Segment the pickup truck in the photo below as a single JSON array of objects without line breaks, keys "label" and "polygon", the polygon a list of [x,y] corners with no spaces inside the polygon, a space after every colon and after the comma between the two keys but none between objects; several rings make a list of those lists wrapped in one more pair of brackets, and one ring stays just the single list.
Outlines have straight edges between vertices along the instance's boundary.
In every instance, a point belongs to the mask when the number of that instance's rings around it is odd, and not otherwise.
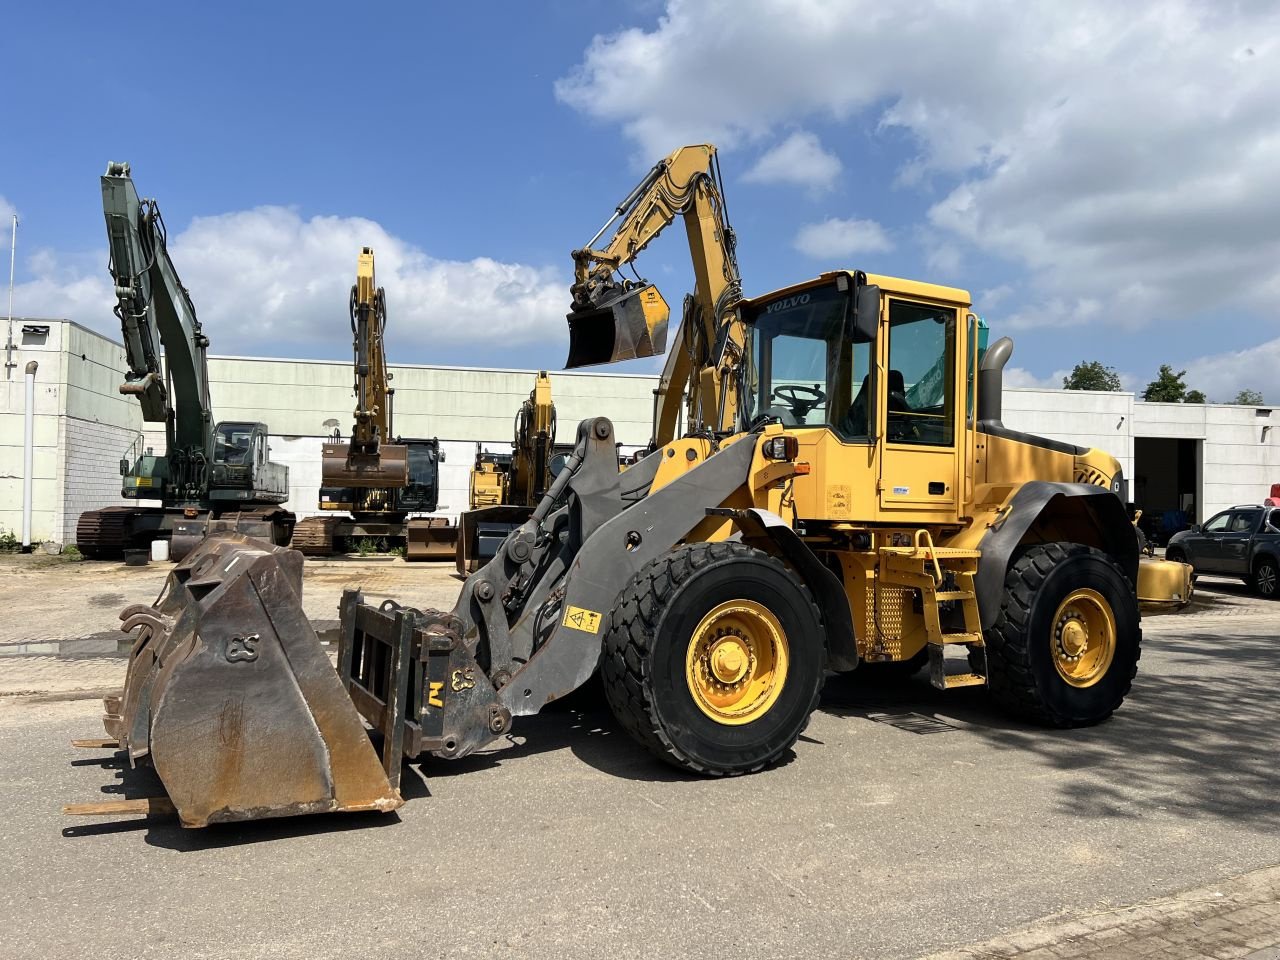
[{"label": "pickup truck", "polygon": [[1205,574],[1238,577],[1261,596],[1271,599],[1280,598],[1280,506],[1247,504],[1234,507],[1216,514],[1202,525],[1196,524],[1172,537],[1166,549],[1165,558],[1191,564],[1196,575]]}]

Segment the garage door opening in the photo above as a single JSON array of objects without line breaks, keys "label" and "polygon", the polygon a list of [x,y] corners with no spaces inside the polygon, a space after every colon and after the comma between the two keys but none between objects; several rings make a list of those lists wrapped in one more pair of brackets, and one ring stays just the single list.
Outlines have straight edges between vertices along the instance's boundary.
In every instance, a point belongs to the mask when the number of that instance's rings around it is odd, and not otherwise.
[{"label": "garage door opening", "polygon": [[1134,478],[1132,493],[1134,504],[1144,512],[1140,524],[1149,539],[1163,546],[1173,534],[1203,519],[1199,514],[1199,495],[1202,467],[1202,444],[1200,440],[1181,438],[1140,438],[1134,438]]}]

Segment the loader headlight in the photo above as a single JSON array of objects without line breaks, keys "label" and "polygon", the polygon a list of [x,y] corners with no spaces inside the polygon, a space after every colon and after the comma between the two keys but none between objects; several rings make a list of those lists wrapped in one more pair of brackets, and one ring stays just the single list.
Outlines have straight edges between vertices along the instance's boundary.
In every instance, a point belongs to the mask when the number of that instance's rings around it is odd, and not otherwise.
[{"label": "loader headlight", "polygon": [[798,439],[791,435],[781,435],[767,438],[761,446],[762,455],[767,459],[778,461],[788,461],[793,460],[798,456],[799,450]]}]

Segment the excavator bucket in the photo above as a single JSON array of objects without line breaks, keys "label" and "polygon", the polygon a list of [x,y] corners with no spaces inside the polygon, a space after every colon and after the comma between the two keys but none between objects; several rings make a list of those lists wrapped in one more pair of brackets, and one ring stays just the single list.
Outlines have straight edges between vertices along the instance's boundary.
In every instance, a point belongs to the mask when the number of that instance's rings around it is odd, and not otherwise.
[{"label": "excavator bucket", "polygon": [[301,607],[302,554],[240,535],[208,538],[175,567],[160,598],[151,606],[135,605],[122,611],[123,631],[136,631],[122,696],[106,698],[105,729],[111,739],[95,745],[124,749],[132,765],[152,765],[184,827],[200,827],[220,822],[338,811],[390,811],[403,804],[398,789],[401,754],[383,765],[363,723]]},{"label": "excavator bucket", "polygon": [[329,487],[394,488],[407,486],[408,481],[408,447],[401,444],[379,444],[375,454],[362,453],[353,445],[336,443],[322,445],[322,485]]},{"label": "excavator bucket", "polygon": [[570,350],[565,369],[661,355],[665,353],[667,328],[670,311],[658,289],[650,283],[643,283],[598,304],[575,310],[567,315],[570,334]]}]

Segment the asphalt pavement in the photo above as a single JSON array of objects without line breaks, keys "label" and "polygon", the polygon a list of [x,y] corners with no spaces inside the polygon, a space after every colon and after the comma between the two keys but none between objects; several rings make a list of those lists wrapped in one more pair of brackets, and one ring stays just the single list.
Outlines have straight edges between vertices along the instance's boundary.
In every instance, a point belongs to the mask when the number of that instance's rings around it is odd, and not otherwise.
[{"label": "asphalt pavement", "polygon": [[[102,736],[93,700],[0,695],[0,840],[7,863],[0,901],[5,930],[0,957],[600,957],[774,957],[909,958],[981,941],[1046,920],[1095,913],[1280,864],[1280,735],[1275,724],[1280,605],[1257,601],[1233,584],[1204,582],[1191,613],[1146,618],[1143,658],[1131,697],[1111,721],[1087,730],[1049,731],[1006,719],[978,688],[936,693],[921,678],[899,689],[832,677],[814,720],[788,762],[756,776],[716,781],[687,777],[649,758],[621,732],[598,697],[578,696],[573,704],[516,723],[515,735],[493,751],[452,763],[433,760],[405,769],[406,805],[395,814],[300,818],[186,831],[167,820],[75,821],[60,814],[62,803],[155,794],[156,784],[108,755],[71,748],[72,737]],[[456,588],[437,570],[422,589],[447,595]]]}]

